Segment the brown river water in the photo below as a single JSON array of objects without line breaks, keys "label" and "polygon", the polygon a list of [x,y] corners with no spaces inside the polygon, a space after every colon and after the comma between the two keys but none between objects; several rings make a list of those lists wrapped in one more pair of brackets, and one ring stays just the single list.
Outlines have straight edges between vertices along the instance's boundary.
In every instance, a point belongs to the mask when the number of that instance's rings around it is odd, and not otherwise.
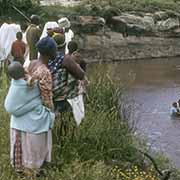
[{"label": "brown river water", "polygon": [[172,119],[170,115],[170,109],[172,102],[180,100],[180,56],[179,58],[159,59],[131,61],[104,64],[98,65],[96,64],[91,67],[94,71],[102,72],[106,71],[112,78],[124,88],[124,101],[130,104],[129,109],[131,106],[132,115],[128,115],[135,123],[135,133],[139,135],[147,142],[147,144],[152,150],[164,153],[172,162],[172,164],[178,168],[180,168],[180,118]]}]

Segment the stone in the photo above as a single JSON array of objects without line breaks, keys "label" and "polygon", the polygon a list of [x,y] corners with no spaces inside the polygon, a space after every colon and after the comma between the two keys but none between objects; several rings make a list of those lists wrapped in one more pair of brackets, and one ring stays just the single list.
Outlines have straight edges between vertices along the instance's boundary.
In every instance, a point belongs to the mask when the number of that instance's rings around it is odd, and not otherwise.
[{"label": "stone", "polygon": [[96,16],[75,16],[71,21],[72,26],[73,30],[77,33],[94,33],[100,31],[104,27],[105,23],[105,22],[104,18]]},{"label": "stone", "polygon": [[163,21],[158,21],[156,26],[158,31],[167,31],[172,30],[179,27],[180,26],[179,19],[177,18],[169,18]]},{"label": "stone", "polygon": [[161,11],[157,11],[159,12],[155,12],[153,16],[153,18],[155,22],[168,19],[169,16],[167,12]]},{"label": "stone", "polygon": [[120,32],[122,33],[126,32],[129,35],[134,35],[138,36],[145,35],[152,35],[155,30],[155,26],[153,18],[150,16],[146,16],[142,17],[130,14],[125,13],[119,16],[114,16],[112,19],[113,28],[116,32]]}]

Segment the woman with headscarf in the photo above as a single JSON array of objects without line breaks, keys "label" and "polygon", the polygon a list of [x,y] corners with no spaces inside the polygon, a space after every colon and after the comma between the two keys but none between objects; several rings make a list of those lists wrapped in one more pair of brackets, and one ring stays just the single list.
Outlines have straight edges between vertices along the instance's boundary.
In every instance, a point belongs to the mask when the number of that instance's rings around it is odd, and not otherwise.
[{"label": "woman with headscarf", "polygon": [[57,44],[58,50],[58,52],[55,59],[49,60],[48,67],[52,75],[53,81],[53,100],[56,112],[60,112],[67,111],[68,107],[67,99],[66,99],[69,92],[69,88],[67,86],[68,77],[68,73],[70,73],[74,78],[78,80],[82,80],[83,79],[85,74],[83,70],[81,68],[74,60],[72,56],[66,55],[65,54],[65,46],[66,48],[65,35],[63,34],[55,34],[57,35],[53,36],[54,39]]},{"label": "woman with headscarf", "polygon": [[[9,68],[9,73],[14,80],[7,97],[6,96],[5,106],[6,110],[12,115],[11,122],[11,132],[10,136],[11,140],[11,159],[14,169],[20,170],[33,177],[35,171],[36,173],[44,163],[51,161],[52,139],[51,131],[54,115],[51,110],[53,108],[53,104],[52,81],[51,74],[47,67],[49,59],[56,57],[56,48],[57,44],[51,37],[47,37],[40,40],[37,44],[37,48],[40,54],[39,59],[31,61],[31,62],[27,71],[31,78],[26,78],[24,70],[21,64],[17,64],[16,66],[12,64]],[[27,87],[27,84],[31,84],[33,81],[34,83],[32,87]]]},{"label": "woman with headscarf", "polygon": [[[52,97],[53,99],[52,86],[52,79],[51,74],[47,67],[47,66],[49,59],[54,58],[56,55],[56,46],[57,46],[55,42],[52,38],[48,37],[46,37],[42,39],[36,44],[39,54],[40,52],[40,57],[36,60],[31,61],[29,66],[27,70],[27,72],[33,79],[37,81],[40,91],[40,93],[43,105],[49,108],[49,109],[53,109],[53,104]],[[27,136],[27,140],[29,137],[28,143],[24,145],[29,147],[27,147],[28,151],[27,167],[32,169],[36,168],[40,168],[44,163],[45,162],[49,162],[51,161],[52,139],[51,130],[47,131],[49,132],[46,132],[38,134],[28,134]]]}]

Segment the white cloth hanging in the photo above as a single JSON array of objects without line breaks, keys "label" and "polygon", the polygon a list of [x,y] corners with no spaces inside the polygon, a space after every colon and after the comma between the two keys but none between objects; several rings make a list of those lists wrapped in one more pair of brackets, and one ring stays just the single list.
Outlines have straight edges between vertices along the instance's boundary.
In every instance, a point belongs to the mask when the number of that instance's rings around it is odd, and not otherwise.
[{"label": "white cloth hanging", "polygon": [[7,59],[7,58],[10,54],[11,52],[11,48],[12,44],[16,39],[16,34],[17,32],[21,32],[21,30],[20,25],[16,24],[10,24],[4,23],[0,28],[0,61]]},{"label": "white cloth hanging", "polygon": [[71,99],[67,99],[67,100],[71,106],[73,111],[73,115],[75,120],[77,124],[77,126],[79,126],[82,120],[85,116],[85,111],[83,98],[83,94],[81,94],[76,97]]}]

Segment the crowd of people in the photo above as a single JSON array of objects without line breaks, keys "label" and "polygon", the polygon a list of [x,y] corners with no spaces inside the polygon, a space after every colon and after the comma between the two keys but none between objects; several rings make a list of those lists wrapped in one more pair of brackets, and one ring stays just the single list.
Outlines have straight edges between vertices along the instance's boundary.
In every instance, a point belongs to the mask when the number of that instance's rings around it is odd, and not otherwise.
[{"label": "crowd of people", "polygon": [[[11,159],[11,163],[17,172],[21,172],[25,173],[31,171],[40,169],[43,164],[51,161],[52,141],[52,134],[54,121],[59,114],[65,111],[72,111],[77,126],[79,126],[84,116],[84,108],[83,95],[88,81],[85,75],[86,67],[86,63],[78,51],[78,44],[73,40],[74,34],[70,29],[71,23],[67,18],[61,18],[58,23],[54,22],[47,24],[43,33],[39,27],[40,19],[36,14],[31,17],[31,22],[26,31],[26,42],[24,42],[22,32],[17,32],[16,36],[17,40],[12,43],[11,52],[13,59],[8,68],[8,74],[12,79],[8,93],[5,102],[5,109],[11,114],[10,133],[11,151],[10,155]],[[29,61],[28,65],[26,64],[27,56]]]}]

